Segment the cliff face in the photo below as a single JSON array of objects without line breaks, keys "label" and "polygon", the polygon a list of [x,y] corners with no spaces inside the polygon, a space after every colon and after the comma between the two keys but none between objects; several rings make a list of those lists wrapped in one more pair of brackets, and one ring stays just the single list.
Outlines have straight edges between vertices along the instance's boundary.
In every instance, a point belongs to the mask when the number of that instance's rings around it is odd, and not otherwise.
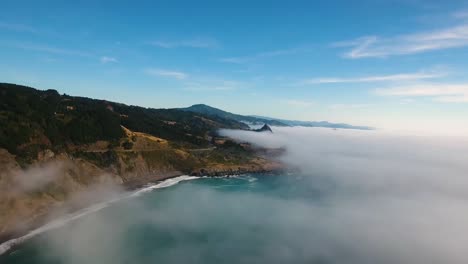
[{"label": "cliff face", "polygon": [[0,236],[15,231],[20,231],[26,228],[46,215],[51,209],[59,207],[76,193],[82,192],[91,186],[105,183],[122,184],[122,179],[116,175],[109,172],[87,161],[80,159],[75,159],[66,154],[60,154],[39,159],[26,169],[22,169],[11,155],[2,149],[0,154],[2,161],[0,167]]},{"label": "cliff face", "polygon": [[191,175],[215,176],[253,172],[262,172],[276,170],[281,168],[281,164],[259,156],[249,149],[243,148],[239,145],[227,146],[220,145],[208,148],[189,149],[177,146],[168,141],[148,134],[136,132],[124,128],[125,134],[118,146],[111,146],[109,142],[99,141],[92,144],[73,146],[73,151],[56,153],[49,149],[41,150],[32,163],[24,169],[20,166],[14,156],[4,149],[0,149],[0,240],[19,234],[46,221],[50,212],[61,208],[75,209],[87,206],[98,201],[103,197],[98,196],[73,201],[73,197],[94,188],[103,186],[121,190],[126,189],[134,189],[155,181],[186,174]]}]

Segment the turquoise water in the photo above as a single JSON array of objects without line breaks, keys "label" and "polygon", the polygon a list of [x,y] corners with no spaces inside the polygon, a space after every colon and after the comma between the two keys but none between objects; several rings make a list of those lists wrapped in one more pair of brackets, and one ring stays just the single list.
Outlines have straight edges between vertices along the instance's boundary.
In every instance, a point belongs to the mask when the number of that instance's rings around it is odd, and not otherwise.
[{"label": "turquoise water", "polygon": [[[314,213],[307,213],[311,206],[321,206],[321,192],[313,188],[313,184],[306,183],[303,177],[298,175],[248,175],[228,178],[205,178],[182,182],[169,188],[155,190],[141,196],[119,202],[97,212],[85,216],[58,229],[47,232],[30,240],[14,252],[0,257],[0,263],[30,264],[41,263],[198,263],[329,263],[330,253],[328,244],[325,248],[322,243],[319,230],[311,227],[314,221]],[[340,254],[339,247],[335,247],[332,254]]]}]

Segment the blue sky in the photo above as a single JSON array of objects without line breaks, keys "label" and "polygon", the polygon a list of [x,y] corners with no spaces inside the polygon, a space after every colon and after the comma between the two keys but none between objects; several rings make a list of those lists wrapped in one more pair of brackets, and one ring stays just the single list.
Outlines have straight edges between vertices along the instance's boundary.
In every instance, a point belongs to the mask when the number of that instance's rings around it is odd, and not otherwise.
[{"label": "blue sky", "polygon": [[2,0],[0,16],[0,81],[27,85],[42,89],[56,89],[62,93],[105,99],[149,107],[180,107],[198,103],[205,103],[233,112],[302,120],[324,120],[372,126],[392,130],[468,131],[468,3],[464,1],[380,0],[354,1],[42,1]]}]

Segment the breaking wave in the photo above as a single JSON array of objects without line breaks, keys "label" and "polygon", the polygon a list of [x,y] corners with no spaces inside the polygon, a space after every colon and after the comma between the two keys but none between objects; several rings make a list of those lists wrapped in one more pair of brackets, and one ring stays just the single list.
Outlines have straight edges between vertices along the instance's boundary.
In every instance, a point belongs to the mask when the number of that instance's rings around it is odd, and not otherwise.
[{"label": "breaking wave", "polygon": [[87,215],[96,212],[105,208],[116,202],[126,199],[139,196],[157,189],[166,188],[178,184],[179,182],[197,179],[201,177],[183,175],[178,177],[167,179],[159,183],[150,185],[132,192],[125,194],[114,199],[99,203],[93,205],[64,216],[54,220],[38,228],[31,231],[25,235],[21,237],[12,239],[0,244],[0,255],[4,254],[12,248],[42,233],[55,229],[59,228],[65,225],[70,222]]}]

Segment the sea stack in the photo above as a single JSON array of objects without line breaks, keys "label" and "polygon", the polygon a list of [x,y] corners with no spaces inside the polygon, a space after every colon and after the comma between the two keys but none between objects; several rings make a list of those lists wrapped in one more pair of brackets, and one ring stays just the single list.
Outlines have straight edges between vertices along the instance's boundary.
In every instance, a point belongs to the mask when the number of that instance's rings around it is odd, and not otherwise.
[{"label": "sea stack", "polygon": [[273,133],[272,129],[266,124],[264,124],[264,126],[262,128],[254,130],[254,131],[259,132],[268,132]]}]

